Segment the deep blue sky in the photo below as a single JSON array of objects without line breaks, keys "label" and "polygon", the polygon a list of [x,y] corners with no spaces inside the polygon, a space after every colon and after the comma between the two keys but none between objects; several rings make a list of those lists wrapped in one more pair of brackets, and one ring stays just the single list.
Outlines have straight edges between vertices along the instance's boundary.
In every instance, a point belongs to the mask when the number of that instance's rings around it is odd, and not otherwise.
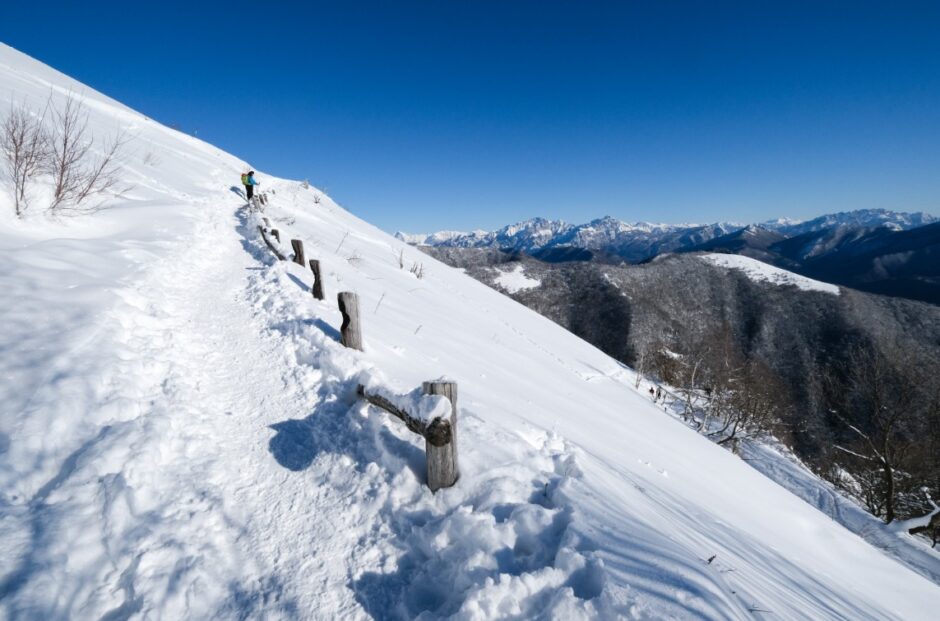
[{"label": "deep blue sky", "polygon": [[627,220],[679,221],[758,220],[779,216],[808,217],[831,211],[879,207],[940,213],[940,2],[614,2],[471,2],[465,1],[284,3],[122,2],[17,2],[4,5],[0,39],[166,124],[175,124],[248,160],[260,171],[314,182],[355,213],[390,231],[489,228],[537,215],[580,222],[607,214]]}]

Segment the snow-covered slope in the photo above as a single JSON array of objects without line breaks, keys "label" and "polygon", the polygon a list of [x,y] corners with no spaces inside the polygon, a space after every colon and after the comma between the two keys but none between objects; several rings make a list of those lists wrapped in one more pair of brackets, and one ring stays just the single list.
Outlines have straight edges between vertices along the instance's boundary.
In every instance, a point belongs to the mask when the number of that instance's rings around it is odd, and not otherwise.
[{"label": "snow-covered slope", "polygon": [[807,291],[819,291],[839,296],[839,286],[811,279],[748,257],[740,255],[707,253],[699,256],[704,260],[723,267],[740,271],[753,280],[770,282],[779,285],[791,285]]},{"label": "snow-covered slope", "polygon": [[525,274],[523,265],[518,264],[510,270],[495,270],[500,273],[495,279],[495,283],[510,293],[516,293],[516,292],[540,286],[540,281],[529,277]]},{"label": "snow-covered slope", "polygon": [[[160,125],[86,90],[94,131],[122,125],[135,132],[138,151],[127,159],[123,177],[137,187],[113,208],[84,219],[15,221],[8,210],[0,216],[0,320],[0,612],[9,619],[269,619],[456,618],[932,619],[940,605],[940,587],[903,567],[725,451],[656,409],[633,388],[633,372],[539,315],[374,228],[302,184],[259,175],[271,199],[267,214],[286,238],[304,239],[308,256],[323,263],[327,299],[320,303],[310,296],[311,274],[299,265],[275,261],[256,234],[258,221],[231,189],[244,162]],[[442,374],[459,381],[460,479],[455,487],[431,494],[423,484],[423,443],[388,416],[356,399],[355,386],[367,374],[401,393]],[[15,97],[40,98],[79,85],[11,49],[0,46],[0,111]],[[355,290],[361,297],[366,352],[349,351],[339,345],[335,294]],[[423,279],[407,268],[423,263]]]}]

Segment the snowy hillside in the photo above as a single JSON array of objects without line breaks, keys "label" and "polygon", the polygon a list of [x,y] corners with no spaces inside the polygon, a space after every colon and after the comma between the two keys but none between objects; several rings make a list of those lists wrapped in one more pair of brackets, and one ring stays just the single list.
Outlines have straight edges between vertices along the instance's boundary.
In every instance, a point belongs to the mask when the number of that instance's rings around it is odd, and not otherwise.
[{"label": "snowy hillside", "polygon": [[[236,191],[244,161],[146,119],[9,48],[0,46],[0,111],[14,99],[44,102],[50,93],[83,92],[96,134],[124,127],[135,136],[121,176],[135,187],[105,212],[55,222],[36,212],[21,222],[0,204],[0,318],[0,616],[11,619],[582,619],[933,619],[940,608],[940,586],[902,566],[737,458],[655,408],[633,385],[633,372],[543,317],[353,216],[311,187],[258,174],[270,199],[266,213],[285,240],[297,237],[323,266],[326,301],[312,298],[310,270],[272,258]],[[443,374],[459,382],[460,481],[434,495],[424,486],[423,443],[396,420],[357,399],[355,386],[368,374],[401,394]],[[366,352],[347,351],[339,342],[338,291],[357,291],[361,300]]]},{"label": "snowy hillside", "polygon": [[814,280],[745,256],[730,254],[702,254],[701,259],[722,267],[740,271],[753,280],[769,282],[782,286],[791,285],[806,291],[819,291],[839,296],[839,286]]}]

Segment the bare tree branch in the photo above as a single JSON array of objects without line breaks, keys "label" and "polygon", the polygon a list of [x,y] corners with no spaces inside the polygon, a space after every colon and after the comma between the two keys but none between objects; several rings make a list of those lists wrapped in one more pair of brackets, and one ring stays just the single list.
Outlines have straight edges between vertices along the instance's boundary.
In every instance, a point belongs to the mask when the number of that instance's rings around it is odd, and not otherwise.
[{"label": "bare tree branch", "polygon": [[0,145],[7,171],[12,181],[15,213],[19,217],[27,210],[29,202],[28,198],[28,186],[36,177],[42,173],[48,152],[49,142],[43,126],[43,117],[35,117],[25,105],[11,105],[11,109],[3,123]]}]

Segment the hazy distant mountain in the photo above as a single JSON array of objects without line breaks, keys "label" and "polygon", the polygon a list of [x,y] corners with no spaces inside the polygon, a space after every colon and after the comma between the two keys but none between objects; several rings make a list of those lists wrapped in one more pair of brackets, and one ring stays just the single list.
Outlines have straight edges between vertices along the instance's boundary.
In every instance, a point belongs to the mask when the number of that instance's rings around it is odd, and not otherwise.
[{"label": "hazy distant mountain", "polygon": [[[415,245],[473,248],[493,248],[524,252],[528,254],[548,248],[561,247],[572,247],[609,252],[629,261],[643,260],[656,255],[702,244],[748,227],[746,224],[730,222],[707,224],[668,224],[644,222],[628,223],[608,216],[587,223],[574,225],[558,220],[535,218],[503,227],[492,232],[482,231],[463,232],[445,231],[429,234],[396,233],[398,238]],[[791,237],[841,226],[869,228],[883,226],[898,230],[907,230],[939,221],[937,217],[924,213],[905,213],[878,209],[827,214],[808,221],[781,219],[764,222],[756,226],[777,233],[784,237]]]},{"label": "hazy distant mountain", "polygon": [[939,218],[923,212],[906,213],[880,209],[865,209],[824,215],[808,221],[793,221],[784,219],[765,222],[760,224],[764,228],[773,230],[790,237],[837,227],[869,228],[886,227],[897,230],[908,230],[940,221]]},{"label": "hazy distant mountain", "polygon": [[906,230],[889,225],[866,228],[843,224],[790,237],[756,226],[751,226],[723,237],[685,249],[689,251],[708,251],[743,255],[823,281],[842,285],[869,292],[902,297],[940,304],[940,222]]},{"label": "hazy distant mountain", "polygon": [[772,249],[784,257],[790,252],[794,262],[799,262],[797,272],[811,277],[875,293],[904,297],[940,304],[940,222],[908,230],[895,230],[885,227],[849,230],[839,227],[821,236],[814,237],[810,234],[786,240],[775,245]]},{"label": "hazy distant mountain", "polygon": [[639,262],[661,253],[673,251],[689,245],[700,243],[742,228],[740,223],[719,223],[707,225],[638,223],[631,224],[606,216],[584,224],[574,225],[562,221],[535,218],[501,228],[492,232],[477,231],[466,233],[443,232],[424,235],[397,233],[397,238],[416,245],[465,248],[494,248],[525,253],[531,255],[581,257],[582,253],[572,252],[569,249],[582,249],[597,252],[631,262]]},{"label": "hazy distant mountain", "polygon": [[693,246],[686,247],[681,251],[701,251],[739,254],[771,262],[773,255],[767,250],[772,246],[787,239],[783,234],[763,227],[759,225],[750,225],[744,228]]}]

